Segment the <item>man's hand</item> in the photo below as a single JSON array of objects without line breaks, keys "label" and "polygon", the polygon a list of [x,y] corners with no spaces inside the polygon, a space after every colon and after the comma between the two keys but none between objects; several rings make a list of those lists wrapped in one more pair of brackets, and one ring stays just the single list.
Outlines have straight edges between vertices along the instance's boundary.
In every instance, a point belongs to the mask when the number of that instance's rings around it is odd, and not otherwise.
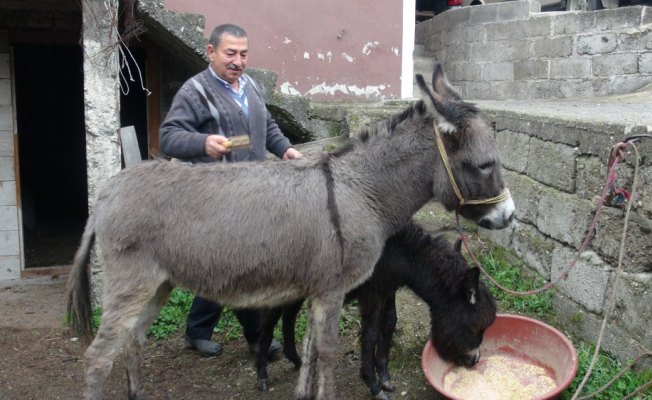
[{"label": "man's hand", "polygon": [[287,160],[298,159],[303,158],[303,157],[302,153],[295,149],[291,147],[285,151],[285,152],[282,157],[283,160]]},{"label": "man's hand", "polygon": [[223,135],[208,135],[205,141],[205,151],[207,155],[213,158],[219,158],[226,154],[230,153],[230,149],[227,148],[221,145],[229,140]]}]

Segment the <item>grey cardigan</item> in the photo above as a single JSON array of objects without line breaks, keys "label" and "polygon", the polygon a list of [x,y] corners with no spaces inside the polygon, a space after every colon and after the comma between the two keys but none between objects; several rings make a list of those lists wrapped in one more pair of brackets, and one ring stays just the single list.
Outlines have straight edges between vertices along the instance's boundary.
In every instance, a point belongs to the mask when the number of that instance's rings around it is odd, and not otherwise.
[{"label": "grey cardigan", "polygon": [[[245,74],[248,84],[244,87],[248,101],[249,119],[245,117],[240,107],[220,84],[207,68],[184,83],[173,99],[171,107],[159,131],[161,151],[168,156],[192,162],[212,162],[216,160],[206,155],[204,148],[206,136],[219,133],[228,137],[249,134],[251,146],[248,150],[235,150],[225,157],[227,162],[263,160],[266,156],[266,149],[280,158],[292,144],[283,134],[267,109],[253,79]],[[207,97],[219,111],[219,125],[211,113],[206,99],[193,84],[192,78],[202,85]]]}]

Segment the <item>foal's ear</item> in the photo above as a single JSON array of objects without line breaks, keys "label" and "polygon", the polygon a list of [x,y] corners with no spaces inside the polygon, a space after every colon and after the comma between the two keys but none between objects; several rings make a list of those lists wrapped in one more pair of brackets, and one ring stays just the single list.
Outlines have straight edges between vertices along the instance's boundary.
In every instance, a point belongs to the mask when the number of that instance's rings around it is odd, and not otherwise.
[{"label": "foal's ear", "polygon": [[454,133],[457,129],[456,125],[450,121],[448,117],[446,116],[449,108],[447,99],[430,88],[421,74],[417,74],[415,78],[418,86],[421,92],[421,97],[428,111],[433,115],[434,115],[440,130],[444,133]]},{"label": "foal's ear", "polygon": [[457,253],[461,254],[462,252],[462,242],[461,238],[459,238],[455,241],[454,246],[454,248]]},{"label": "foal's ear", "polygon": [[465,274],[464,281],[464,287],[465,293],[470,304],[474,305],[476,302],[476,295],[478,291],[480,270],[476,267],[472,268],[469,268]]}]

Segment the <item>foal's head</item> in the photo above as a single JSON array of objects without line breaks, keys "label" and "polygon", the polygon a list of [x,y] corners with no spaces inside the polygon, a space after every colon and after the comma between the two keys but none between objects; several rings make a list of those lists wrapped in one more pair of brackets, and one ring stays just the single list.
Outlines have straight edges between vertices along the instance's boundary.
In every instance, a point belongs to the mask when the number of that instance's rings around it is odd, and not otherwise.
[{"label": "foal's head", "polygon": [[479,278],[480,273],[478,268],[470,268],[460,251],[459,244],[454,250],[447,241],[442,238],[435,238],[431,245],[433,258],[431,261],[433,286],[429,298],[425,300],[430,306],[432,329],[431,336],[432,342],[441,358],[459,365],[472,366],[478,362],[480,356],[479,347],[482,341],[485,329],[494,322],[496,315],[496,305],[494,299],[486,285]]},{"label": "foal's head", "polygon": [[[443,149],[440,149],[439,162],[435,178],[435,193],[440,193],[440,201],[448,210],[459,209],[462,215],[477,222],[481,226],[491,229],[500,229],[506,227],[512,220],[515,206],[506,189],[501,174],[501,167],[494,136],[491,130],[480,116],[478,109],[473,105],[463,101],[458,93],[452,88],[440,64],[435,64],[432,80],[432,88],[428,87],[422,75],[418,74],[416,79],[424,98],[424,102],[434,117],[433,126],[436,135],[440,136]],[[476,200],[491,199],[488,204],[476,204]],[[447,172],[445,163],[450,166],[451,176]]]}]

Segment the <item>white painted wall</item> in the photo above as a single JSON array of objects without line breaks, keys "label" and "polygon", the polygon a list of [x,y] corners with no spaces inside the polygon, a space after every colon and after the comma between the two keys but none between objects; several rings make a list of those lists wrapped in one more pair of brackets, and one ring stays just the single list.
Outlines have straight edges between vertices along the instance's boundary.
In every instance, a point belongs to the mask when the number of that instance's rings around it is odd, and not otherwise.
[{"label": "white painted wall", "polygon": [[0,30],[0,280],[20,278],[21,264],[21,226],[17,201],[15,161],[14,153],[14,120],[12,102],[10,55],[7,31]]}]

